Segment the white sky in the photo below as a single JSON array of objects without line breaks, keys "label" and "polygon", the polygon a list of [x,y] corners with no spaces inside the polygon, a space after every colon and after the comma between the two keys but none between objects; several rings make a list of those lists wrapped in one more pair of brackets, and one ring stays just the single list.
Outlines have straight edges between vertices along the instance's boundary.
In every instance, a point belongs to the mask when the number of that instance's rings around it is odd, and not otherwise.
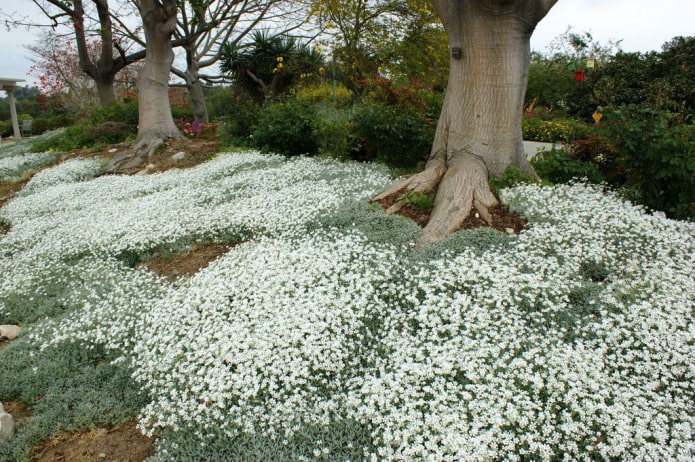
[{"label": "white sky", "polygon": [[[559,0],[556,5],[537,27],[530,44],[534,50],[543,51],[554,38],[563,33],[571,26],[575,32],[590,32],[599,43],[605,44],[610,40],[622,40],[621,48],[626,51],[642,51],[659,50],[665,42],[678,35],[689,36],[695,35],[695,1],[691,0]],[[8,31],[3,25],[0,29],[0,77],[24,79],[30,84],[34,83],[34,79],[26,74],[31,66],[30,54],[22,45],[36,44],[38,32],[21,28]],[[28,15],[36,9],[29,0],[0,0],[0,9],[6,13],[21,12]]]}]

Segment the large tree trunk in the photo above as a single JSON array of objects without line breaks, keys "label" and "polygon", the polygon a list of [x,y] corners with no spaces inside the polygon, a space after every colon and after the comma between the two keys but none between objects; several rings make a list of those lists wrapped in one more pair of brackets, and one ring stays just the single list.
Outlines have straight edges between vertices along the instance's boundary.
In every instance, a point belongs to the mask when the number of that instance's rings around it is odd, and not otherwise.
[{"label": "large tree trunk", "polygon": [[[429,160],[423,172],[379,195],[378,199],[405,191],[436,192],[433,211],[420,239],[421,244],[438,240],[456,231],[474,208],[487,222],[492,220],[487,210],[498,202],[488,187],[488,175],[501,176],[507,167],[513,166],[529,173],[534,174],[524,154],[521,130],[521,120],[528,73],[530,51],[529,44],[532,30],[557,0],[432,0],[447,32],[451,54],[448,87]],[[400,206],[398,202],[388,211],[395,212]]]},{"label": "large tree trunk", "polygon": [[151,154],[156,148],[166,140],[180,138],[181,134],[175,124],[171,112],[168,90],[170,71],[174,58],[172,46],[172,36],[176,26],[176,19],[177,9],[175,0],[141,0],[137,2],[143,22],[146,40],[146,54],[144,66],[141,70],[137,81],[139,104],[139,122],[135,150],[144,149],[147,154]]},{"label": "large tree trunk", "polygon": [[115,157],[102,169],[102,173],[134,172],[141,168],[147,158],[151,157],[165,141],[182,137],[174,122],[169,101],[168,87],[170,71],[174,58],[172,43],[172,36],[176,26],[177,7],[176,0],[135,0],[142,19],[146,42],[145,64],[140,71],[137,82],[138,92],[139,114],[138,134],[131,150]]}]

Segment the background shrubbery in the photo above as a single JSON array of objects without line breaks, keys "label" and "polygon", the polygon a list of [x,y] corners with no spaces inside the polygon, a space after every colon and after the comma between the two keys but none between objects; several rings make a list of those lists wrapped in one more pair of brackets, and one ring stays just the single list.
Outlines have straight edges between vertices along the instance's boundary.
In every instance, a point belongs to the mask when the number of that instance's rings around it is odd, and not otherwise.
[{"label": "background shrubbery", "polygon": [[[553,182],[565,182],[574,177],[583,177],[593,182],[605,182],[611,187],[622,190],[631,200],[653,209],[664,211],[669,217],[695,220],[695,129],[693,122],[695,103],[695,62],[692,58],[695,47],[695,37],[677,37],[665,44],[661,52],[637,53],[623,53],[616,47],[600,47],[589,35],[567,33],[571,52],[557,52],[548,56],[537,54],[532,59],[526,105],[534,114],[524,119],[523,131],[525,139],[568,143],[567,150],[543,153],[534,160],[534,166],[540,177]],[[575,80],[572,68],[585,69],[585,80],[581,82]],[[602,116],[598,124],[591,119],[596,112]],[[589,59],[593,61],[595,68],[585,68]]]},{"label": "background shrubbery", "polygon": [[319,146],[313,132],[317,116],[317,112],[314,106],[292,99],[284,100],[267,105],[260,111],[257,122],[251,133],[254,145],[265,151],[291,156],[304,154],[313,155],[317,154]]},{"label": "background shrubbery", "polygon": [[[695,219],[693,184],[694,155],[693,114],[695,107],[695,61],[689,59],[695,49],[695,37],[677,37],[665,44],[661,52],[623,53],[615,43],[602,47],[588,34],[565,34],[566,47],[556,47],[551,55],[533,53],[522,130],[524,139],[558,144],[555,150],[540,153],[533,161],[537,173],[548,182],[566,182],[577,177],[623,190],[634,201],[665,212],[671,217]],[[445,93],[401,76],[396,82],[376,75],[344,85],[333,80],[325,70],[296,76],[294,84],[261,100],[240,87],[208,88],[206,96],[211,123],[205,136],[231,146],[251,147],[288,156],[319,155],[340,159],[382,163],[399,172],[415,171],[428,157]],[[76,125],[49,141],[36,144],[35,150],[66,150],[123,142],[135,136],[138,118],[137,101],[127,101],[105,108],[94,108]],[[35,134],[74,122],[54,103],[37,104],[38,97],[25,90],[18,97],[20,119],[33,117]],[[172,113],[183,128],[193,115],[182,93],[172,101]],[[12,134],[10,121],[1,121],[0,135]],[[584,70],[584,81],[575,80],[575,70]]]},{"label": "background shrubbery", "polygon": [[357,98],[340,85],[334,89],[328,83],[306,87],[293,94],[269,100],[261,106],[242,94],[235,94],[229,89],[214,91],[210,106],[211,117],[220,121],[220,137],[227,143],[244,146],[249,146],[290,156],[320,154],[325,156],[347,160],[374,161],[398,168],[413,169],[428,157],[444,95],[415,84],[398,86],[388,79],[376,78],[362,81],[362,96]]}]

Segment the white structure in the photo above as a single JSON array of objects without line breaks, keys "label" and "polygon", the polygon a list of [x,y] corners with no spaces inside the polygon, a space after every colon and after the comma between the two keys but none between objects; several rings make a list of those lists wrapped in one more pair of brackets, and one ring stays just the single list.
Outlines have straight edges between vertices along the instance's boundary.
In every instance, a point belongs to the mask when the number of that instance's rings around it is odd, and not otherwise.
[{"label": "white structure", "polygon": [[14,138],[18,139],[21,138],[17,114],[13,92],[18,89],[21,88],[18,84],[18,82],[25,82],[21,79],[16,79],[4,78],[0,77],[0,90],[3,90],[7,93],[13,128]]}]

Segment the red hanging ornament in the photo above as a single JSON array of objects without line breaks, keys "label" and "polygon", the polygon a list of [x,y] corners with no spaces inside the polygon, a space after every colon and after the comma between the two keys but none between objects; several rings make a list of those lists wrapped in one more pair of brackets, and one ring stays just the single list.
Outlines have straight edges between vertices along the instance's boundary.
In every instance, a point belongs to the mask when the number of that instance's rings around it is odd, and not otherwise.
[{"label": "red hanging ornament", "polygon": [[583,82],[585,79],[585,71],[581,70],[575,72],[575,80],[581,82]]}]

